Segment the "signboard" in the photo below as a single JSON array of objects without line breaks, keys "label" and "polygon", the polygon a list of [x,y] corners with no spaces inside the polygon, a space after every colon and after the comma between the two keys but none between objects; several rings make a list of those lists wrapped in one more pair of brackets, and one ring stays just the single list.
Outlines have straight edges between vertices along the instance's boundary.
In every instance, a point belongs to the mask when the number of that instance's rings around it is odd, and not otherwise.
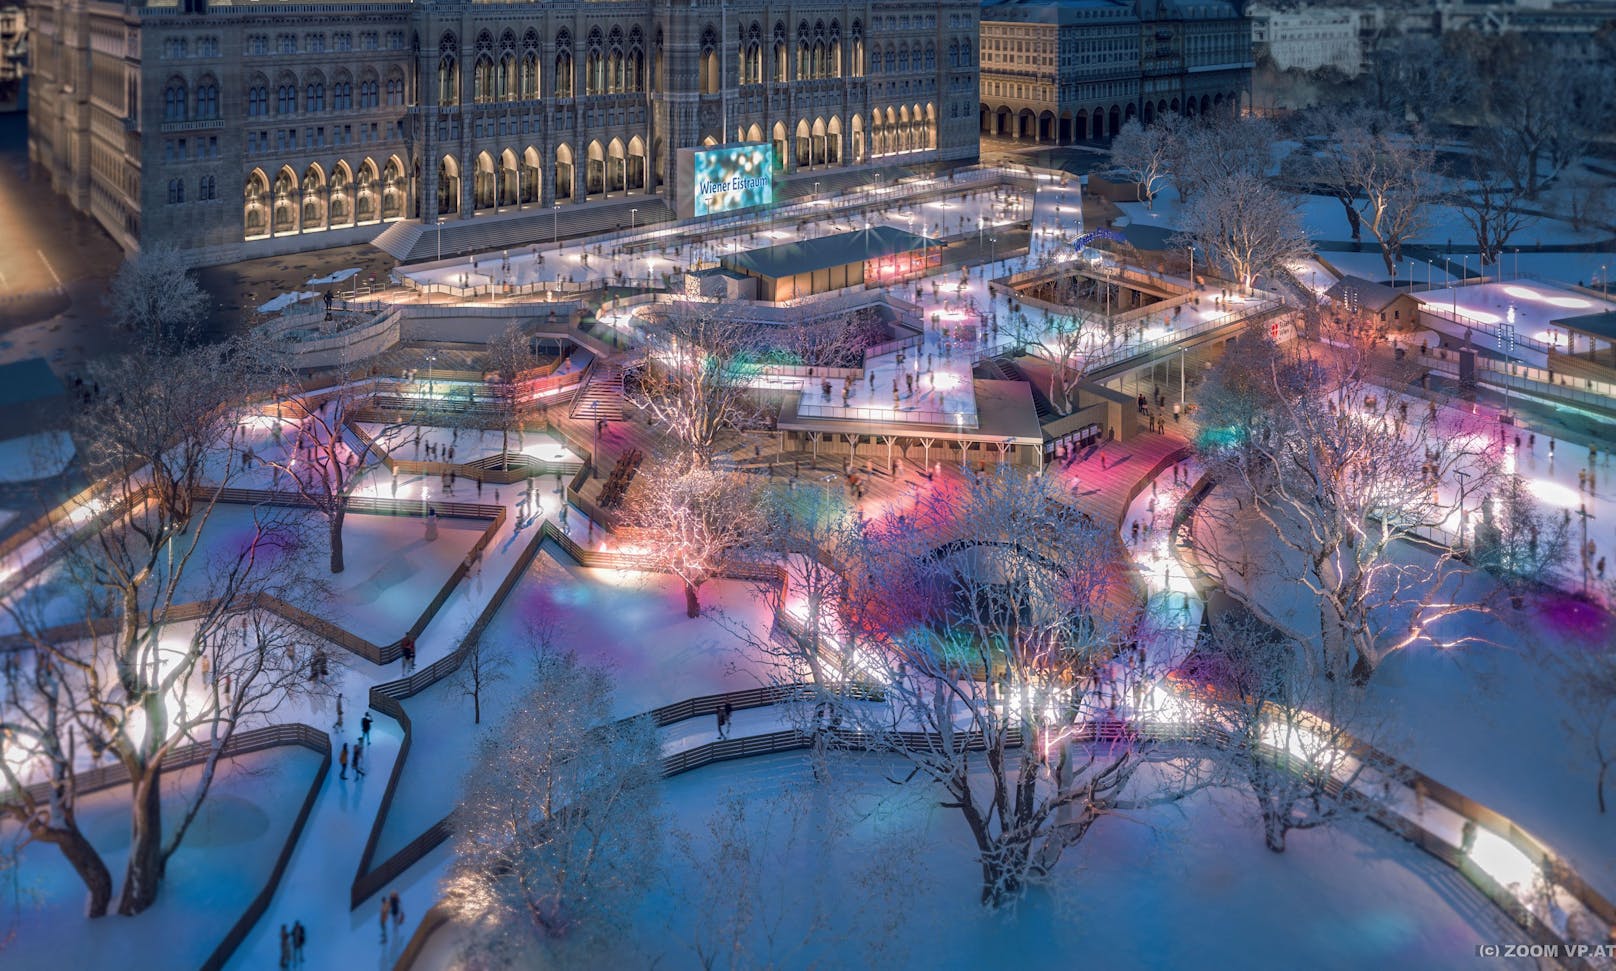
[{"label": "signboard", "polygon": [[678,175],[681,192],[679,217],[686,218],[734,212],[773,204],[774,145],[767,143],[744,143],[700,149],[682,149],[679,153]]}]

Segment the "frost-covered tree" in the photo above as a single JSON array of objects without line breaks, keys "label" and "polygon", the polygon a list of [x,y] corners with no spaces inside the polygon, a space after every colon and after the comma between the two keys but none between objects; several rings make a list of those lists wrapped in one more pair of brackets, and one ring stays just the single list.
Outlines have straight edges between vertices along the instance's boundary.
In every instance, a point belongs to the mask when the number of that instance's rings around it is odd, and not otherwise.
[{"label": "frost-covered tree", "polygon": [[237,429],[236,405],[242,397],[262,388],[256,368],[250,364],[250,342],[237,341],[184,349],[147,340],[130,353],[89,363],[88,376],[101,390],[75,415],[73,433],[79,443],[78,456],[88,478],[109,482],[108,496],[127,501],[148,485],[165,513],[157,524],[164,532],[185,530],[204,484],[231,475],[232,449]]},{"label": "frost-covered tree", "polygon": [[[1284,853],[1289,832],[1322,827],[1384,801],[1380,781],[1393,781],[1359,756],[1358,743],[1373,743],[1373,722],[1361,689],[1321,668],[1319,654],[1236,608],[1215,618],[1183,669],[1197,683],[1208,686],[1196,709],[1208,727],[1226,736],[1225,757],[1234,782],[1253,797],[1268,850]],[[1342,790],[1353,790],[1354,798],[1339,798]]]},{"label": "frost-covered tree", "polygon": [[1290,276],[1289,265],[1310,255],[1311,248],[1294,200],[1262,178],[1246,173],[1238,173],[1209,184],[1184,207],[1175,246],[1196,246],[1248,291],[1257,276],[1267,274]]},{"label": "frost-covered tree", "polygon": [[565,653],[540,656],[530,683],[504,719],[501,732],[484,735],[465,780],[462,802],[454,815],[453,860],[444,888],[444,904],[471,936],[470,951],[480,960],[519,967],[534,967],[539,955],[567,945],[586,947],[618,935],[633,922],[634,909],[657,875],[666,820],[660,802],[661,759],[657,729],[647,716],[618,721],[613,714],[611,678]]},{"label": "frost-covered tree", "polygon": [[[120,764],[129,775],[130,848],[118,911],[127,915],[143,912],[157,900],[168,862],[179,847],[207,795],[225,747],[238,729],[260,724],[288,698],[322,688],[312,675],[324,645],[270,609],[265,599],[309,603],[317,592],[299,569],[296,531],[267,512],[256,512],[245,532],[238,528],[226,546],[201,542],[215,503],[208,498],[195,504],[183,532],[160,503],[134,504],[128,514],[96,531],[70,553],[60,574],[46,585],[10,595],[0,604],[25,646],[4,665],[5,701],[0,707],[0,731],[37,766],[31,778],[6,761],[0,806],[38,839],[57,844],[88,888],[90,916],[106,913],[112,884],[101,856],[78,828],[76,782],[79,771],[108,758]],[[188,743],[206,746],[198,781],[178,797],[178,817],[166,814],[164,758]],[[83,626],[53,626],[47,607],[57,598],[76,602],[91,620]],[[39,799],[24,786],[46,781],[46,796]]]},{"label": "frost-covered tree", "polygon": [[205,318],[211,302],[197,284],[178,250],[170,246],[156,245],[128,257],[112,280],[106,300],[114,319],[125,328],[147,340],[164,341],[183,340]]},{"label": "frost-covered tree", "polygon": [[1360,225],[1378,242],[1388,274],[1395,275],[1404,244],[1424,228],[1427,212],[1440,198],[1440,185],[1436,175],[1434,151],[1427,145],[1423,131],[1396,126],[1387,121],[1366,131],[1354,132],[1339,128],[1332,132],[1324,150],[1326,169],[1337,174],[1332,179],[1356,187],[1355,205]]},{"label": "frost-covered tree", "polygon": [[634,542],[644,545],[650,556],[666,565],[683,582],[688,617],[697,617],[700,611],[698,590],[706,581],[720,574],[728,559],[754,539],[762,526],[759,488],[754,477],[704,464],[693,456],[676,456],[658,464],[657,468],[636,478],[625,507]]},{"label": "frost-covered tree", "polygon": [[1138,185],[1147,207],[1153,210],[1155,198],[1168,177],[1172,161],[1181,156],[1180,142],[1186,135],[1180,115],[1169,113],[1147,127],[1130,118],[1117,132],[1110,147],[1110,162]]},{"label": "frost-covered tree", "polygon": [[1114,570],[1116,538],[1067,504],[1058,481],[1003,467],[968,478],[963,488],[924,496],[912,517],[873,524],[854,586],[859,620],[873,636],[861,653],[874,681],[886,687],[881,701],[844,702],[814,712],[815,723],[801,729],[836,734],[848,743],[900,756],[915,778],[942,789],[941,805],[958,811],[977,848],[983,904],[998,908],[1051,877],[1063,854],[1107,814],[1168,802],[1203,784],[1198,759],[1176,760],[1123,730],[1106,737],[1104,726],[1121,727],[1116,708],[1140,681],[1108,675],[1107,664],[1130,649],[1131,597],[1111,597],[1123,578]]},{"label": "frost-covered tree", "polygon": [[[1242,462],[1225,465],[1219,500],[1205,504],[1196,519],[1195,538],[1204,560],[1239,590],[1262,590],[1271,607],[1273,583],[1299,584],[1308,605],[1294,616],[1315,616],[1318,623],[1304,638],[1323,650],[1326,670],[1364,682],[1386,655],[1421,640],[1436,639],[1435,622],[1480,605],[1459,594],[1469,570],[1463,561],[1479,498],[1490,492],[1498,467],[1489,430],[1463,417],[1417,407],[1380,389],[1371,367],[1374,335],[1332,330],[1329,355],[1299,373],[1308,379],[1298,387],[1276,388],[1272,427],[1245,445]],[[1403,541],[1432,538],[1452,543],[1435,553],[1418,552]]]},{"label": "frost-covered tree", "polygon": [[286,393],[277,399],[277,412],[283,423],[278,433],[285,451],[261,457],[326,521],[331,574],[344,571],[343,530],[350,500],[367,476],[380,466],[382,442],[397,434],[404,426],[396,423],[371,436],[361,437],[346,426],[351,419],[370,405],[376,389],[358,378],[352,369],[343,367],[327,388],[306,390],[288,380]]},{"label": "frost-covered tree", "polygon": [[849,576],[862,548],[865,519],[842,498],[821,489],[765,489],[758,510],[757,529],[741,550],[749,560],[777,562],[785,579],[784,584],[771,580],[757,581],[757,593],[773,614],[784,621],[773,630],[756,630],[749,622],[724,622],[757,650],[777,660],[776,681],[788,684],[811,684],[820,692],[838,693],[845,683],[858,677],[853,662],[860,634],[848,611]]},{"label": "frost-covered tree", "polygon": [[1169,155],[1169,172],[1182,200],[1187,200],[1215,190],[1227,180],[1241,175],[1261,182],[1267,179],[1273,147],[1277,134],[1271,122],[1258,116],[1229,117],[1209,116],[1196,125],[1183,127],[1179,137],[1168,140],[1165,145]]},{"label": "frost-covered tree", "polygon": [[677,442],[704,461],[711,458],[720,434],[748,427],[762,415],[761,403],[750,387],[756,359],[767,350],[758,327],[751,321],[730,317],[700,305],[677,305],[644,329],[646,361],[628,388],[628,398],[647,413]]}]

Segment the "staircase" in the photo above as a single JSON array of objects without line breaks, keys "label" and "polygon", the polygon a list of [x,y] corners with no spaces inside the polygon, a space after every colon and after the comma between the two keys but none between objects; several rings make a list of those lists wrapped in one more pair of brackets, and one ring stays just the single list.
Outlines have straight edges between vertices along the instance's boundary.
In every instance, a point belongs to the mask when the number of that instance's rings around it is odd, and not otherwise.
[{"label": "staircase", "polygon": [[579,391],[573,399],[569,416],[578,419],[603,419],[611,421],[623,420],[624,369],[620,364],[598,359],[592,363]]},{"label": "staircase", "polygon": [[982,359],[973,370],[976,376],[988,380],[1004,380],[1020,382],[1026,384],[1030,392],[1040,424],[1046,423],[1061,416],[1043,390],[1036,382],[1030,381],[1025,373],[1006,357],[1000,356]]},{"label": "staircase", "polygon": [[466,221],[451,215],[438,225],[427,225],[412,219],[392,224],[374,239],[372,243],[405,264],[467,253],[522,248],[537,243],[548,243],[553,239],[597,235],[628,227],[631,221],[640,227],[672,219],[674,215],[663,198],[651,195],[633,195],[576,205],[565,205],[559,210],[534,208],[498,214],[486,214]]}]

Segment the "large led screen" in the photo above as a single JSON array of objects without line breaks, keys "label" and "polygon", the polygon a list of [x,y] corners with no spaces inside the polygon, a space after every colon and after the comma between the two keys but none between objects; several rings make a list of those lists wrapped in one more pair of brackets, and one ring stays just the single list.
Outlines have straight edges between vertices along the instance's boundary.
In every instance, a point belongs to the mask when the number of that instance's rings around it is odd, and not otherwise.
[{"label": "large led screen", "polygon": [[726,146],[692,152],[692,215],[699,216],[732,212],[773,203],[774,148],[771,143]]}]

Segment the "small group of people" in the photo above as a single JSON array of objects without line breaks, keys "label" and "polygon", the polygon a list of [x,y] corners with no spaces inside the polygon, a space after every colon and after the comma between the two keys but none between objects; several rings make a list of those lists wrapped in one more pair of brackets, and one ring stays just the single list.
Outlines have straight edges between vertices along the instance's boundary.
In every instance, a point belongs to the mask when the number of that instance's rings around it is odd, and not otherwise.
[{"label": "small group of people", "polygon": [[301,966],[304,960],[304,951],[306,940],[306,930],[299,920],[294,922],[289,929],[285,923],[280,926],[280,968]]},{"label": "small group of people", "polygon": [[351,747],[346,741],[342,746],[338,758],[340,768],[339,778],[346,781],[348,769],[352,768],[356,778],[363,777],[365,773],[362,767],[363,752],[370,739],[370,733],[373,722],[370,714],[367,710],[360,721],[361,733]]},{"label": "small group of people", "polygon": [[379,922],[380,928],[380,941],[386,942],[389,923],[393,925],[396,934],[400,934],[404,917],[400,896],[396,890],[381,897]]}]

